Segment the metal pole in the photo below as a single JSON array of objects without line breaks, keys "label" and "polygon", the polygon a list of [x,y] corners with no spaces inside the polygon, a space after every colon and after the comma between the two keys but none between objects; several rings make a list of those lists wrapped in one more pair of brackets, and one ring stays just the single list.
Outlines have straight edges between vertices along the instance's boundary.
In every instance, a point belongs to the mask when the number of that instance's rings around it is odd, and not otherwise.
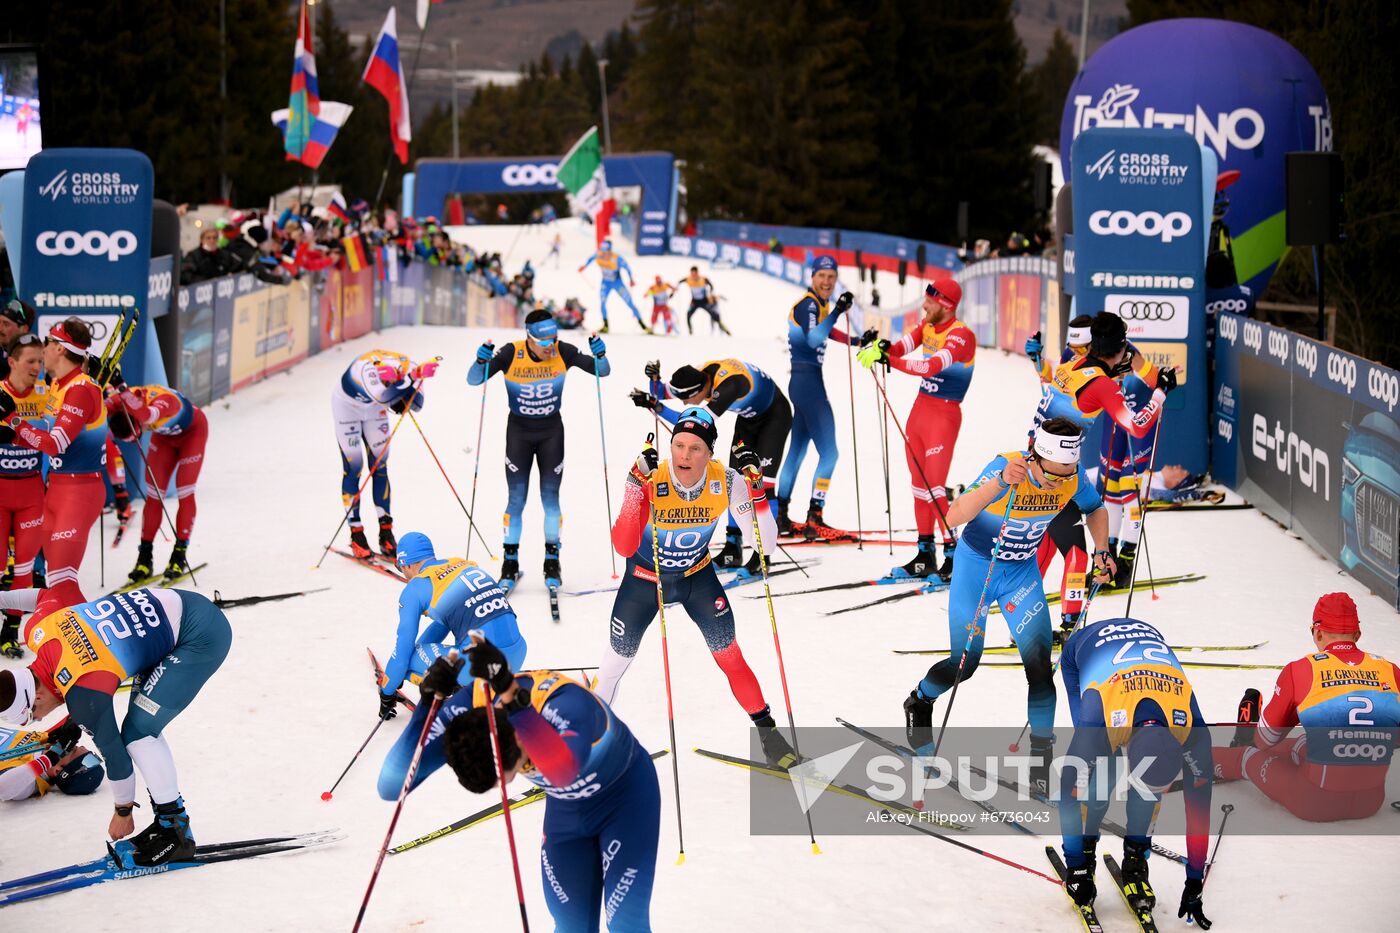
[{"label": "metal pole", "polygon": [[459,124],[458,93],[458,78],[457,51],[459,40],[453,38],[450,42],[452,59],[452,92],[451,96],[452,118],[452,156],[454,160],[459,159],[459,137],[458,128]]},{"label": "metal pole", "polygon": [[611,148],[607,91],[606,87],[605,70],[609,60],[601,57],[598,61],[600,84],[601,105],[603,124],[604,146],[604,152],[611,155]]},{"label": "metal pole", "polygon": [[1081,15],[1078,61],[1078,67],[1081,72],[1083,70],[1087,54],[1087,43],[1089,12],[1089,4],[1090,0],[1083,0]]}]

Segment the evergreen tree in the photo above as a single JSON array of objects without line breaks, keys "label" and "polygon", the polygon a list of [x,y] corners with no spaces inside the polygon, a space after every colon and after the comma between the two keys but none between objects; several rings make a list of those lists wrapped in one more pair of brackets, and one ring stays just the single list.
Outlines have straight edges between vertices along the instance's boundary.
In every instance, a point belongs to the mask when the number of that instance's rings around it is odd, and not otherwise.
[{"label": "evergreen tree", "polygon": [[640,23],[637,54],[630,67],[625,85],[626,115],[614,135],[620,149],[660,149],[674,152],[681,159],[694,160],[703,134],[705,105],[695,88],[694,64],[700,24],[710,3],[706,0],[639,0],[635,15]]},{"label": "evergreen tree", "polygon": [[1059,133],[1065,102],[1078,72],[1077,57],[1065,33],[1057,27],[1044,60],[1030,69],[1029,77],[1036,96],[1035,100],[1037,111],[1035,142],[1055,148],[1059,146]]}]

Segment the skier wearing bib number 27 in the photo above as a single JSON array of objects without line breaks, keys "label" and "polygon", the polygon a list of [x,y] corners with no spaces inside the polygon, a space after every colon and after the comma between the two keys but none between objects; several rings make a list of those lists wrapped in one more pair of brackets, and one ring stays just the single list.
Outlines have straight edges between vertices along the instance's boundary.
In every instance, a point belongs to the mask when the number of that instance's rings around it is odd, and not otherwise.
[{"label": "skier wearing bib number 27", "polygon": [[1101,498],[1086,479],[1079,459],[1082,436],[1078,426],[1064,418],[1051,418],[1036,428],[1030,452],[1006,452],[996,457],[949,507],[946,522],[953,527],[968,524],[958,541],[950,592],[948,621],[951,655],[932,666],[904,703],[909,745],[922,754],[933,754],[933,702],[960,678],[965,681],[975,673],[983,650],[986,620],[992,601],[997,601],[1020,653],[1028,684],[1028,715],[1033,764],[1030,772],[1032,792],[1048,794],[1056,698],[1051,663],[1051,621],[1035,555],[1050,522],[1072,501],[1085,515],[1097,548],[1095,567],[1111,575],[1114,569],[1107,548],[1107,517]]},{"label": "skier wearing bib number 27", "polygon": [[712,458],[718,431],[711,413],[694,406],[683,411],[670,439],[670,458],[663,462],[649,443],[630,470],[620,511],[611,533],[615,551],[628,559],[612,612],[609,645],[599,666],[594,692],[611,706],[620,681],[635,657],[644,633],[658,613],[658,591],[666,604],[680,603],[700,630],[715,661],[728,678],[733,695],[759,729],[765,756],[773,766],[786,768],[797,762],[791,747],[780,734],[759,685],[736,640],[733,611],[710,558],[709,542],[717,525],[729,511],[737,518],[746,545],[753,546],[754,511],[765,548],[776,542],[777,530],[764,493],[759,456],[744,446],[733,456],[740,469],[727,468]]},{"label": "skier wearing bib number 27", "polygon": [[543,570],[547,588],[554,589],[562,583],[559,550],[561,513],[558,499],[564,465],[565,433],[560,412],[566,372],[571,366],[602,378],[611,372],[604,342],[598,335],[589,336],[589,355],[558,339],[558,324],[549,312],[536,309],[525,318],[526,339],[506,343],[498,349],[489,341],[481,345],[466,380],[471,385],[482,385],[499,372],[505,375],[509,412],[506,431],[505,460],[508,500],[505,521],[504,557],[499,577],[501,587],[508,593],[520,576],[518,555],[523,512],[527,498],[532,461],[537,461],[540,472],[539,489],[545,517],[545,558]]}]

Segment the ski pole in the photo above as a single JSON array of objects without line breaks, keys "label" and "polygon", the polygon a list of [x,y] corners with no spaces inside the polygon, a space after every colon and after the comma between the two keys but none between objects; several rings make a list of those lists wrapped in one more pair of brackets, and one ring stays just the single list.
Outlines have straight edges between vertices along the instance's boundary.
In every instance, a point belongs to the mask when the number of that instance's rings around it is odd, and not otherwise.
[{"label": "ski pole", "polygon": [[364,490],[369,484],[375,472],[386,457],[395,436],[417,396],[416,390],[414,396],[410,398],[409,403],[399,417],[365,478],[348,505],[342,518],[328,543],[323,550],[321,557],[312,569],[319,569],[333,546],[336,538],[349,519],[353,511],[361,499]]},{"label": "ski pole", "polygon": [[[358,933],[365,914],[387,852],[388,847],[408,794],[413,784],[430,731],[444,698],[435,693],[429,707],[387,831],[384,840],[379,849],[374,868],[351,933]],[[456,650],[449,652],[449,660],[455,662]]]},{"label": "ski pole", "polygon": [[799,571],[810,580],[810,575],[799,561],[793,557],[786,547],[779,543],[776,546],[781,553],[788,558],[789,562],[795,565]]},{"label": "ski pole", "polygon": [[1217,839],[1209,861],[1205,867],[1203,875],[1207,878],[1217,856],[1229,816],[1234,811],[1234,804],[1221,804],[1222,820],[1220,826],[1217,832]]},{"label": "ski pole", "polygon": [[[888,548],[890,556],[894,555],[893,546],[892,511],[890,469],[888,443],[888,426],[887,415],[880,401],[880,396],[878,392],[875,398],[879,421],[882,450],[882,461],[886,501],[887,527]],[[872,373],[879,389],[880,381],[878,375],[872,367]]]},{"label": "ski pole", "polygon": [[1008,491],[1008,501],[996,539],[993,545],[989,561],[989,566],[977,607],[968,630],[968,636],[961,652],[953,686],[937,738],[934,744],[935,751],[939,746],[946,729],[972,642],[980,631],[983,611],[996,565],[996,559],[1002,543],[1016,496],[1016,486],[1011,486]]},{"label": "ski pole", "polygon": [[496,709],[494,696],[490,684],[485,683],[486,706],[485,710],[495,759],[502,800],[502,814],[504,819],[524,933],[529,933],[529,927],[511,812],[512,808],[507,789],[502,747],[495,718]]},{"label": "ski pole", "polygon": [[[483,379],[481,404],[476,447],[476,455],[474,465],[472,483],[470,513],[474,513],[478,483],[485,412],[486,408],[487,382]],[[469,560],[472,539],[469,534],[465,557]],[[489,375],[489,363],[484,365]],[[491,551],[488,547],[488,557]]]},{"label": "ski pole", "polygon": [[[1100,583],[1096,581],[1091,584],[1087,597],[1075,625],[1070,634],[1087,625],[1089,607],[1101,587]],[[1029,726],[1029,718],[1021,729],[1015,741],[1008,747],[1013,754],[1018,751],[1021,740]],[[1052,678],[1060,663],[1060,658],[1057,658],[1051,669]],[[1092,578],[1093,573],[1091,568],[1090,574]]]},{"label": "ski pole", "polygon": [[[594,366],[595,384],[599,417],[600,439],[602,450],[603,475],[605,490],[605,501],[607,512],[607,525],[610,529],[612,523],[612,517],[610,497],[610,483],[608,477],[608,467],[601,388],[601,377],[597,370],[598,358],[594,357]],[[615,548],[608,547],[611,567],[611,579],[618,579]]]},{"label": "ski pole", "polygon": [[858,550],[863,550],[863,538],[861,511],[860,477],[859,470],[859,450],[856,429],[854,393],[853,356],[850,335],[846,339],[848,370],[848,385],[851,420],[852,446],[855,480],[857,512],[857,529]]},{"label": "ski pole", "polygon": [[[1165,406],[1158,415],[1149,463],[1149,474],[1155,471],[1155,464],[1165,416]],[[1131,618],[1131,608],[1136,582],[1138,562],[1134,560],[1132,569],[1127,602],[1124,612],[1125,617]],[[1142,510],[1142,521],[1139,527],[1139,540],[1143,539],[1147,514],[1147,510]]]},{"label": "ski pole", "polygon": [[[659,545],[654,498],[654,483],[649,482],[649,507],[651,514],[653,565],[656,576],[656,591],[662,646],[663,665],[667,704],[668,725],[672,750],[676,749],[675,722],[670,672],[664,598],[660,572]],[[679,852],[677,864],[683,864],[685,856],[684,849],[680,785],[678,766],[678,755],[672,754],[672,758],[678,832]],[[655,436],[649,436],[649,445]]]},{"label": "ski pole", "polygon": [[369,734],[340,775],[329,790],[322,792],[321,801],[331,801],[333,793],[356,762],[361,754],[387,719],[379,718]]},{"label": "ski pole", "polygon": [[484,537],[474,522],[472,515],[458,493],[448,474],[440,461],[413,413],[409,410],[408,415],[419,434],[457,502],[468,519],[471,531],[476,534],[488,551],[488,559],[495,559]]},{"label": "ski pole", "polygon": [[[899,432],[910,460],[914,464],[920,479],[930,496],[931,501],[948,536],[956,543],[958,537],[947,520],[946,513],[939,501],[941,497],[935,493],[933,485],[929,482],[918,457],[896,415],[883,388],[877,380],[876,387],[893,424]],[[874,374],[872,370],[872,379]]]},{"label": "ski pole", "polygon": [[[105,552],[106,548],[99,546],[99,557],[100,587],[105,590]],[[104,508],[99,514],[99,544],[105,541],[105,503]]]}]

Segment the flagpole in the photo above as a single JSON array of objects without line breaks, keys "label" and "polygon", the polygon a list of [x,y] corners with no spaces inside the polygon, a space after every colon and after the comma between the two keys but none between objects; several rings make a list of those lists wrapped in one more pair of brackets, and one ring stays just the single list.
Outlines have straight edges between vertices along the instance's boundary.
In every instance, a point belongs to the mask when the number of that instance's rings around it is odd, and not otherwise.
[{"label": "flagpole", "polygon": [[[430,4],[427,13],[425,13],[423,27],[420,31],[420,36],[415,53],[413,62],[407,77],[406,97],[411,99],[411,90],[423,48],[427,20],[431,10]],[[391,141],[390,151],[385,163],[381,177],[381,181],[373,203],[378,206],[387,182],[387,177],[395,155]]]}]

